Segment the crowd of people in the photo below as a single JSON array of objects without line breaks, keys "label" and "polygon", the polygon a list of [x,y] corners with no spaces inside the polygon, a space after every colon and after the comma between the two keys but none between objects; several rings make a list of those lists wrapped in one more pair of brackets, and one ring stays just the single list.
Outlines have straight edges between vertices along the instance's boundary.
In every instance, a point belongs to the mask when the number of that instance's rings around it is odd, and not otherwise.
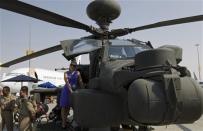
[{"label": "crowd of people", "polygon": [[[19,116],[19,130],[22,131],[31,131],[32,129],[32,123],[36,120],[37,106],[36,101],[28,96],[28,87],[26,86],[22,86],[20,92],[20,96],[18,97],[17,98],[10,93],[10,89],[8,86],[4,86],[6,87],[3,87],[2,93],[0,96],[0,104],[2,123],[1,130],[5,129],[5,127],[7,131],[13,131],[14,127],[14,122],[13,124],[14,119],[13,117],[16,112],[18,112]],[[83,83],[81,75],[79,71],[77,71],[77,62],[74,60],[72,60],[69,66],[69,70],[68,71],[64,73],[64,78],[65,84],[62,90],[61,89],[61,94],[59,100],[59,105],[61,109],[61,117],[62,123],[61,121],[61,126],[64,130],[67,126],[67,117],[69,113],[71,105],[71,101],[70,99],[71,93],[80,88],[83,88]]]},{"label": "crowd of people", "polygon": [[1,116],[2,120],[1,129],[2,131],[6,128],[7,131],[13,131],[14,127],[14,122],[13,124],[14,119],[13,117],[16,112],[20,113],[19,114],[19,130],[22,131],[31,131],[32,129],[32,122],[35,118],[35,115],[37,110],[37,106],[35,101],[28,98],[28,87],[26,86],[22,86],[20,92],[20,97],[17,98],[10,93],[10,89],[8,86],[4,86],[6,87],[3,87],[2,94],[0,97]]}]

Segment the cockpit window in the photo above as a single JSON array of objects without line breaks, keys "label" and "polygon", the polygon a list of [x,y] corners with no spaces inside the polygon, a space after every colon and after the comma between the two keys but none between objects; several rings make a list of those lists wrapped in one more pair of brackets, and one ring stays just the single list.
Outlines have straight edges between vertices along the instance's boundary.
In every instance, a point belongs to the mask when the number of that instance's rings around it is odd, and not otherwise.
[{"label": "cockpit window", "polygon": [[109,58],[112,59],[127,59],[134,58],[134,56],[138,53],[142,51],[147,50],[147,48],[135,46],[110,46],[109,51]]}]

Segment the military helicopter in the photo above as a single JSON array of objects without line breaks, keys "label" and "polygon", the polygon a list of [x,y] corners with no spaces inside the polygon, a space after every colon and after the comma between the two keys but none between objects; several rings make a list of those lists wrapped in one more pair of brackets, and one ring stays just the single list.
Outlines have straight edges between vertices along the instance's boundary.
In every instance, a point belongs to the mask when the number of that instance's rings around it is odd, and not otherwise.
[{"label": "military helicopter", "polygon": [[[91,2],[87,8],[87,15],[98,24],[99,28],[93,27],[74,20],[43,9],[17,0],[0,0],[0,8],[4,9],[35,18],[44,21],[58,25],[85,30],[93,35],[77,39],[61,41],[61,44],[31,54],[2,64],[1,67],[6,67],[43,55],[64,49],[63,56],[69,60],[86,53],[90,53],[90,65],[80,66],[85,68],[81,71],[88,73],[87,89],[82,89],[77,91],[72,94],[72,100],[74,111],[74,118],[80,126],[90,128],[101,128],[115,126],[122,124],[141,127],[138,130],[149,130],[147,127],[153,125],[162,125],[177,124],[192,123],[201,117],[203,110],[203,93],[197,82],[191,78],[188,69],[179,65],[182,58],[182,49],[177,46],[163,46],[154,50],[150,42],[143,42],[135,39],[129,40],[121,40],[116,38],[138,31],[173,25],[195,22],[203,20],[203,15],[194,16],[155,23],[139,27],[109,30],[110,23],[120,15],[121,9],[119,4],[114,0],[96,0]],[[134,128],[133,131],[138,129]]]}]

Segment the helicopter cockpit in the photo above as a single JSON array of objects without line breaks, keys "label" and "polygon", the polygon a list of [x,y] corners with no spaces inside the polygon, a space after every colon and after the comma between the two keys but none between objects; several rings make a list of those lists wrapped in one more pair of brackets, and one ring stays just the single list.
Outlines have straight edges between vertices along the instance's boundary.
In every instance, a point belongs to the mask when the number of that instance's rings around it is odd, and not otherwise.
[{"label": "helicopter cockpit", "polygon": [[[111,40],[105,41],[105,43],[109,43],[109,48],[107,48],[108,56],[111,59],[109,60],[122,59],[132,59],[138,53],[145,50],[151,49],[150,47],[144,44],[145,43],[137,40],[130,41],[132,40],[126,40],[114,39],[116,40]],[[83,39],[79,40],[67,40],[61,41],[61,44],[64,51],[64,56],[69,60],[77,56],[82,54],[86,54],[97,50],[102,48],[103,44],[103,41],[101,40],[89,39]]]},{"label": "helicopter cockpit", "polygon": [[110,44],[111,42],[108,52],[109,57],[111,60],[120,59],[133,59],[136,54],[142,51],[150,49],[147,45],[142,44],[141,42],[137,43],[127,40],[110,40]]}]

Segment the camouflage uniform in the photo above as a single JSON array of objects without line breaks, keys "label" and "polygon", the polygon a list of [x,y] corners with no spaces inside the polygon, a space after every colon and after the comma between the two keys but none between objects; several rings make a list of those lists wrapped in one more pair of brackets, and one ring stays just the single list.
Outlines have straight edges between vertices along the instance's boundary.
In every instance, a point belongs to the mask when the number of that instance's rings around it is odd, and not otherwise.
[{"label": "camouflage uniform", "polygon": [[31,131],[32,129],[32,122],[34,118],[36,113],[35,106],[32,101],[28,99],[23,98],[21,99],[20,100],[18,107],[19,105],[19,127],[20,131]]},{"label": "camouflage uniform", "polygon": [[15,97],[11,95],[7,95],[9,96],[1,96],[0,99],[1,112],[2,122],[2,126],[1,130],[3,130],[3,129],[6,124],[7,131],[13,131],[13,112],[15,105]]}]

